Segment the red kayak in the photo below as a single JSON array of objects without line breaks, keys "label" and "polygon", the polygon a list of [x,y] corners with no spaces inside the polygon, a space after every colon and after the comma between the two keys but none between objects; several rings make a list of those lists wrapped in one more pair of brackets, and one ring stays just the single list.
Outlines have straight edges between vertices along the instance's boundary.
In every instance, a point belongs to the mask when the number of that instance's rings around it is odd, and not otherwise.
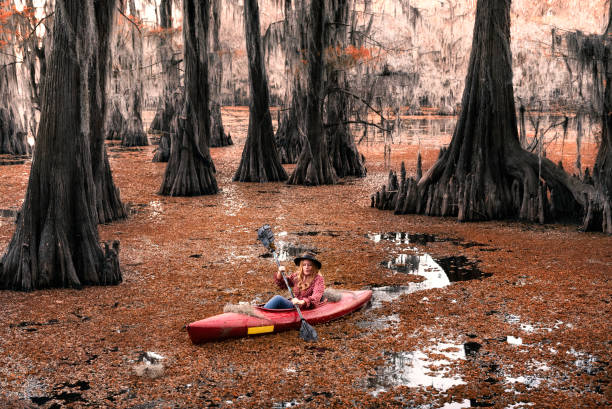
[{"label": "red kayak", "polygon": [[[187,329],[189,336],[194,344],[227,338],[277,332],[300,328],[301,322],[296,309],[268,309],[258,306],[248,306],[245,312],[227,312],[188,324]],[[334,302],[326,301],[316,308],[300,310],[304,318],[310,325],[327,322],[343,316],[356,310],[368,302],[373,294],[371,290],[350,291],[346,290],[334,290],[338,296],[339,300]]]}]

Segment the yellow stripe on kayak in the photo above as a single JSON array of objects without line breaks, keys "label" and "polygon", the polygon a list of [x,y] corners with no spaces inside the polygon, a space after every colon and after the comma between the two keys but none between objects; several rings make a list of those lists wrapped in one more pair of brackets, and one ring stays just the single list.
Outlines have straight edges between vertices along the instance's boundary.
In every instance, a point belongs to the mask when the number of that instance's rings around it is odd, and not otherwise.
[{"label": "yellow stripe on kayak", "polygon": [[270,326],[269,326],[249,327],[247,330],[247,334],[251,335],[253,334],[257,334],[273,332],[274,330],[274,326],[272,325]]}]

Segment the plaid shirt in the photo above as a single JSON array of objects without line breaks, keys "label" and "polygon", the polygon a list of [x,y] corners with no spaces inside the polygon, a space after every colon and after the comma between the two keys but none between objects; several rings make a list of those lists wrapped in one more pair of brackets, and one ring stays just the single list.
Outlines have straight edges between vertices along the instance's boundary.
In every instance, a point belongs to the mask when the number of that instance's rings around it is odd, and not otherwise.
[{"label": "plaid shirt", "polygon": [[[321,304],[325,286],[323,276],[318,273],[308,288],[302,291],[297,285],[297,273],[294,273],[287,277],[287,280],[293,291],[295,297],[306,302],[301,308],[314,308]],[[275,278],[275,281],[279,288],[286,289],[285,283],[282,277],[279,279]]]}]

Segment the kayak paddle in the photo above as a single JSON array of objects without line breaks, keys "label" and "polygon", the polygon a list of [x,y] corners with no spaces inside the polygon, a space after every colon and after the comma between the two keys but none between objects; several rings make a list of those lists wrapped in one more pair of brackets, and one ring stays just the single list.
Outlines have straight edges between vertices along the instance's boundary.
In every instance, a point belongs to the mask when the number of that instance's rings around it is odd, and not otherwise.
[{"label": "kayak paddle", "polygon": [[[274,241],[274,236],[270,226],[267,224],[258,229],[258,239],[268,250],[272,252],[275,261],[278,267],[280,267],[280,263],[277,256]],[[294,304],[294,306],[298,313],[301,320],[300,335],[301,338],[306,341],[318,341],[318,336],[316,330],[309,324],[305,320],[298,306]],[[280,271],[286,286],[292,298],[295,298],[292,290],[283,271]]]}]

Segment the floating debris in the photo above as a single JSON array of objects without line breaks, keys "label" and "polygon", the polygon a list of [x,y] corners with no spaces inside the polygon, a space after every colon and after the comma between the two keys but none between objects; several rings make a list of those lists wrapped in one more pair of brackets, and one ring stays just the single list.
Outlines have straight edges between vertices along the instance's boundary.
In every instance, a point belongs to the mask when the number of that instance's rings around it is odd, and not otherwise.
[{"label": "floating debris", "polygon": [[523,342],[521,337],[508,336],[506,340],[508,344],[515,345],[522,345]]},{"label": "floating debris", "polygon": [[291,400],[293,401],[286,402],[282,402],[274,403],[272,406],[273,409],[277,409],[288,408],[296,407],[301,404],[300,402],[296,400]]},{"label": "floating debris", "polygon": [[165,368],[162,362],[166,358],[157,353],[148,351],[141,354],[138,361],[139,363],[134,366],[134,371],[137,376],[143,377],[147,377],[153,379],[161,377],[164,373]]}]

